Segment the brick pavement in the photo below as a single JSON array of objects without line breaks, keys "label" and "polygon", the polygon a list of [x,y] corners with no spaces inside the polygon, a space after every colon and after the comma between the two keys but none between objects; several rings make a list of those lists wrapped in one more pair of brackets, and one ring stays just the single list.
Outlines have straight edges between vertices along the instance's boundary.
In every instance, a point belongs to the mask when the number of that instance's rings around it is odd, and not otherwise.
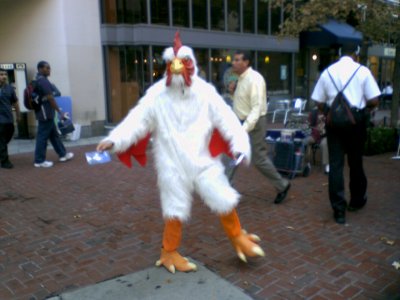
[{"label": "brick pavement", "polygon": [[[365,166],[369,180],[369,201],[365,209],[356,213],[347,213],[347,226],[335,225],[327,197],[327,178],[317,166],[307,178],[295,177],[288,200],[279,205],[272,204],[275,193],[271,185],[252,168],[240,168],[233,183],[243,195],[238,211],[244,228],[261,236],[266,258],[250,260],[247,265],[239,261],[221,229],[218,219],[196,198],[189,223],[185,227],[181,252],[205,264],[208,268],[242,289],[255,299],[400,299],[400,271],[392,266],[393,261],[400,261],[400,185],[400,161],[390,161],[391,153],[365,158]],[[152,159],[146,168],[128,169],[116,161],[106,165],[88,166],[84,159],[84,152],[93,150],[95,146],[82,146],[73,148],[77,158],[65,164],[57,163],[52,169],[37,169],[32,167],[32,153],[15,154],[11,157],[16,169],[10,170],[0,169],[0,299],[43,299],[61,292],[141,270],[153,264],[158,259],[163,226]],[[49,159],[57,160],[53,151],[49,151]]]}]

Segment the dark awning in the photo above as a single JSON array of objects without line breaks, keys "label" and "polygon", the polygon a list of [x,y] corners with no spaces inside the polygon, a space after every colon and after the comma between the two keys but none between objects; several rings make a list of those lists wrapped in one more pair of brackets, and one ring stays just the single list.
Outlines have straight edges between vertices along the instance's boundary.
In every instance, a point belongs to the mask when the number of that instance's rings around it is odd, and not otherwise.
[{"label": "dark awning", "polygon": [[332,47],[348,44],[360,44],[363,38],[362,33],[358,31],[353,27],[343,22],[339,22],[334,20],[328,20],[330,21],[318,26],[322,29],[319,31],[312,31],[302,32],[300,35],[300,47],[315,47],[319,48]]}]

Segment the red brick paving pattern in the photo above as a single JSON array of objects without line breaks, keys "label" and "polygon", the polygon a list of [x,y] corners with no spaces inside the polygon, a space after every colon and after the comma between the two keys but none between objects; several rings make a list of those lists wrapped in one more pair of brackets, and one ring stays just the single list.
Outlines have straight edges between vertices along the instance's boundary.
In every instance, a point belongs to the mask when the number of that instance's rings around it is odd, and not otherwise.
[{"label": "red brick paving pattern", "polygon": [[[217,217],[195,197],[191,221],[185,226],[181,252],[205,264],[208,268],[242,289],[254,299],[400,299],[400,271],[392,266],[393,261],[400,261],[400,162],[390,160],[391,153],[364,158],[369,181],[369,201],[366,208],[359,212],[347,214],[348,227],[334,224],[327,196],[327,178],[317,166],[308,178],[296,177],[293,181],[288,200],[280,205],[272,204],[275,192],[269,183],[252,168],[241,167],[234,180],[234,184],[243,195],[238,211],[244,228],[261,236],[266,258],[251,259],[247,265],[240,262],[222,231]],[[84,159],[84,152],[93,150],[94,146],[74,147],[76,158],[69,163],[57,163],[51,169],[37,169],[32,166],[32,153],[13,155],[12,160],[15,165],[13,170],[0,170],[0,299],[42,299],[73,288],[81,287],[152,266],[159,256],[163,226],[154,169],[151,158],[148,167],[128,169],[116,161],[106,165],[88,166]],[[49,159],[57,159],[49,149]],[[387,240],[394,241],[394,245],[387,244]]]}]

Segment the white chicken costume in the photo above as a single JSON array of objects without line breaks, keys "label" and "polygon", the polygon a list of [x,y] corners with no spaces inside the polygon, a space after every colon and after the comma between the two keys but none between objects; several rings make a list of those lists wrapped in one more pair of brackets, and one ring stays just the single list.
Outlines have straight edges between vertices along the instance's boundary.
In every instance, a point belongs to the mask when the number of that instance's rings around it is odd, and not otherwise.
[{"label": "white chicken costume", "polygon": [[235,115],[216,91],[214,87],[197,76],[196,61],[191,48],[181,45],[178,31],[175,36],[174,47],[167,48],[162,55],[167,64],[165,77],[148,89],[146,93],[124,119],[97,147],[99,151],[110,149],[118,154],[122,161],[130,166],[132,154],[143,165],[145,161],[145,148],[151,134],[161,200],[162,212],[165,224],[160,260],[156,262],[157,267],[161,265],[174,274],[175,270],[184,271],[196,271],[196,265],[191,263],[177,252],[181,240],[182,223],[190,217],[193,191],[197,193],[211,210],[219,215],[224,229],[241,260],[246,261],[246,256],[263,256],[264,252],[257,244],[259,238],[242,230],[235,208],[239,200],[239,194],[233,189],[224,173],[224,167],[219,157],[212,157],[224,150],[217,148],[222,145],[221,140],[227,141],[228,151],[236,155],[244,154],[250,162],[250,148],[248,136]]}]

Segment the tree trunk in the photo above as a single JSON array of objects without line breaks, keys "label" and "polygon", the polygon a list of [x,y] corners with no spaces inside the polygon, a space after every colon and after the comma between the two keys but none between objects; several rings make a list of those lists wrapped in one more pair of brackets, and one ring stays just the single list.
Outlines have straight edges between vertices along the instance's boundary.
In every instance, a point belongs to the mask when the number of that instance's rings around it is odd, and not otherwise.
[{"label": "tree trunk", "polygon": [[400,38],[397,39],[396,48],[395,61],[393,79],[393,94],[392,98],[391,117],[391,125],[392,127],[396,128],[400,127],[400,123],[398,126],[398,121],[400,94]]}]

